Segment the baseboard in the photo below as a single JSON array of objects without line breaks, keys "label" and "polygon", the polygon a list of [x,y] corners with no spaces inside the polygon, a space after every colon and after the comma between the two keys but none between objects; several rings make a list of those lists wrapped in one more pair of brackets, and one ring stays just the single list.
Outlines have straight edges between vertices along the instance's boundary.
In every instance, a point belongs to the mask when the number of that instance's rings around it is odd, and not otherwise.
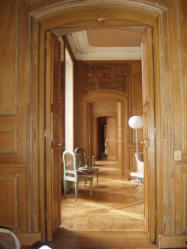
[{"label": "baseboard", "polygon": [[168,236],[170,235],[159,235],[159,248],[187,248],[187,235],[174,235]]},{"label": "baseboard", "polygon": [[22,246],[28,246],[32,245],[37,242],[42,240],[42,236],[41,233],[28,233],[20,232],[16,232],[16,234],[18,237]]}]

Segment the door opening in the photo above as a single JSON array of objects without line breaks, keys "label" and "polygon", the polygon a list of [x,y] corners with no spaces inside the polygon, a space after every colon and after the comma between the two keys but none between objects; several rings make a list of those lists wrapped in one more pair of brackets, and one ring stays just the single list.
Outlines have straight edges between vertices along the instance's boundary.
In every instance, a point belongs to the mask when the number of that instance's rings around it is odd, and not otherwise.
[{"label": "door opening", "polygon": [[107,136],[107,117],[101,117],[97,119],[98,125],[98,160],[107,160],[107,140],[106,142]]},{"label": "door opening", "polygon": [[[151,185],[148,183],[150,189],[149,189],[148,193],[146,193],[148,197],[148,202],[149,206],[147,207],[150,209],[154,207],[155,203],[153,199],[154,197],[155,199],[155,194],[151,196],[152,192],[153,193],[155,189],[154,186],[154,181],[152,181]],[[153,240],[155,229],[154,222],[153,222],[150,228],[151,228],[151,234],[152,232],[151,239]],[[42,42],[40,47],[41,51],[41,54],[44,53],[45,49],[44,48],[45,41],[43,45]],[[48,196],[48,204],[49,206],[51,202],[52,204],[53,198],[52,200],[53,196]],[[154,153],[154,146],[153,142],[152,144],[150,143],[152,147],[151,148],[152,153]],[[155,221],[155,217],[153,217],[151,212],[150,211],[151,215],[150,217],[147,217],[152,220],[153,218]],[[154,166],[151,169],[153,174],[151,175],[154,176]],[[51,224],[51,217],[49,217],[48,223]],[[49,130],[49,134],[47,134],[47,136],[51,136],[51,132]],[[49,171],[47,174],[48,178],[50,178],[50,176]],[[47,171],[50,170],[50,172],[52,168],[50,166],[50,169],[46,169]],[[48,179],[47,180],[48,184],[50,183],[50,179]],[[41,34],[41,38],[44,38],[43,35],[44,34]],[[50,97],[46,95],[46,99],[48,99]],[[41,61],[42,61],[44,57],[41,56]],[[154,161],[154,157],[153,156],[152,163],[154,164],[153,159]],[[152,199],[151,203],[150,201],[150,195],[151,197]],[[153,111],[151,108],[151,116]],[[52,233],[52,231],[50,232],[49,230],[49,234]],[[45,150],[49,152],[49,150],[47,149]],[[150,94],[151,93],[148,93],[148,97]],[[149,42],[150,42],[150,40],[146,41]],[[152,99],[152,94],[151,97]],[[47,236],[50,237],[49,235]],[[152,105],[152,101],[151,104]],[[152,108],[152,106],[150,107]],[[63,25],[62,26],[63,28]],[[43,30],[42,31],[43,33]],[[42,79],[42,76],[41,77]],[[47,207],[48,209],[48,206]]]}]

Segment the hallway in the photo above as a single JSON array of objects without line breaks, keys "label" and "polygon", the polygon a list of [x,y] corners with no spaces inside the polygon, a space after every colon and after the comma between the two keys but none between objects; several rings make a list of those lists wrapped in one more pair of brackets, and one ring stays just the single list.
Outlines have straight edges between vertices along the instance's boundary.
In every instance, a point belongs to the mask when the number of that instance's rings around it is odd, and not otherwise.
[{"label": "hallway", "polygon": [[66,199],[62,199],[62,227],[68,230],[81,231],[145,231],[144,220],[144,188],[142,184],[136,184],[130,182],[122,176],[118,168],[113,165],[99,165],[99,185],[96,184],[96,176],[94,176],[93,193],[92,199],[89,199],[89,185],[85,187],[84,183],[80,184],[78,199],[76,202],[74,198],[74,189],[68,194]]}]

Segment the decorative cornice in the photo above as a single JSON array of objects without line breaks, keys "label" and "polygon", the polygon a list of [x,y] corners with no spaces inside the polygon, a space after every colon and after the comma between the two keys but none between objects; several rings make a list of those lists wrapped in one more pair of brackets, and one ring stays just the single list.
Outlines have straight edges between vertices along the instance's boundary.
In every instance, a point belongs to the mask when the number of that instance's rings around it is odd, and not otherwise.
[{"label": "decorative cornice", "polygon": [[67,36],[69,42],[75,57],[78,60],[137,60],[141,59],[141,52],[140,47],[94,47],[89,45],[86,31],[80,31],[82,32],[78,32],[72,33],[73,34]]},{"label": "decorative cornice", "polygon": [[[28,6],[32,6],[33,4],[33,10],[30,14],[35,18],[38,19],[43,18],[49,14],[50,12],[50,14],[61,11],[68,8],[81,7],[79,6],[86,7],[91,7],[112,5],[119,6],[125,6],[138,8],[154,12],[156,14],[158,14],[162,12],[167,10],[169,8],[170,2],[169,0],[159,0],[155,1],[145,0],[83,0],[85,1],[79,0],[66,0],[46,5],[44,0],[25,0]],[[41,5],[41,7],[34,10],[34,4],[38,3],[38,1]]]}]

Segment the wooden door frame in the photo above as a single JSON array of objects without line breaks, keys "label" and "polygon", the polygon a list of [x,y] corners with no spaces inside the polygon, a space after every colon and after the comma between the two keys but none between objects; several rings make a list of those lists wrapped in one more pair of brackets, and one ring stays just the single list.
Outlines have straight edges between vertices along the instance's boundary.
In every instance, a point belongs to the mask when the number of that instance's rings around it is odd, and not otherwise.
[{"label": "wooden door frame", "polygon": [[[84,96],[84,99],[82,104],[83,116],[83,131],[85,135],[89,129],[88,130],[86,118],[87,110],[89,104],[92,103],[99,101],[103,101],[114,100],[114,101],[122,103],[122,108],[124,113],[127,113],[127,116],[123,115],[123,117],[122,124],[123,122],[122,131],[126,134],[128,134],[128,124],[127,126],[128,120],[128,95],[125,93],[120,92],[116,90],[110,90],[107,89],[103,90],[95,90],[91,91]],[[124,166],[122,170],[122,172],[126,172],[126,173],[128,177],[129,171],[129,166],[128,168],[129,162],[129,149],[128,145],[129,137],[127,136],[128,137],[123,137],[121,147],[122,147],[122,151],[124,151],[123,156],[121,160],[124,162]],[[86,134],[84,143],[85,141],[84,147],[87,148],[91,142],[86,139],[88,135],[87,136]],[[100,117],[103,116],[111,116],[111,114],[107,113],[100,113],[96,116]],[[116,116],[117,114],[117,109],[116,111]]]},{"label": "wooden door frame", "polygon": [[117,116],[114,114],[109,113],[105,112],[106,113],[101,113],[93,116],[93,128],[92,135],[93,133],[92,137],[96,138],[94,139],[94,143],[93,147],[94,147],[93,151],[95,152],[98,151],[94,148],[99,147],[98,144],[98,137],[97,133],[98,135],[97,131],[98,127],[97,121],[98,123],[98,118],[104,117],[109,118],[107,117],[112,117],[116,119],[117,122]]},{"label": "wooden door frame", "polygon": [[[158,234],[162,234],[163,228],[163,219],[162,215],[163,203],[162,192],[163,194],[162,167],[170,157],[170,148],[171,142],[168,133],[168,129],[171,134],[173,127],[161,121],[162,117],[169,118],[170,112],[167,103],[170,103],[172,92],[170,84],[170,57],[168,50],[170,39],[166,40],[165,37],[169,37],[168,20],[167,18],[168,10],[166,6],[154,6],[141,0],[131,2],[127,1],[113,4],[112,0],[106,7],[104,1],[100,0],[100,5],[96,6],[92,9],[92,4],[87,1],[84,4],[81,0],[79,6],[79,0],[71,3],[67,8],[66,3],[60,2],[56,5],[48,6],[45,9],[41,8],[31,12],[30,15],[32,23],[30,52],[31,72],[31,83],[37,88],[31,89],[31,94],[33,102],[31,104],[31,112],[35,121],[35,125],[33,125],[31,133],[38,135],[36,139],[32,139],[31,147],[37,144],[38,151],[33,150],[31,157],[39,156],[38,164],[35,174],[39,171],[39,181],[40,185],[39,194],[39,206],[40,230],[45,238],[46,227],[45,222],[45,146],[44,139],[46,135],[45,132],[44,117],[45,107],[44,102],[45,96],[44,92],[45,86],[44,72],[45,48],[45,32],[55,27],[63,27],[67,30],[75,31],[82,30],[92,27],[96,27],[98,25],[97,21],[101,16],[107,20],[111,16],[109,27],[123,26],[126,20],[138,22],[143,25],[152,27],[153,31],[154,49],[154,78],[155,100],[156,134],[156,158],[157,168],[152,164],[151,174],[151,178],[156,185],[155,190],[154,208],[155,216],[155,227],[157,223],[156,235],[158,240]],[[174,212],[172,205],[173,199],[168,196],[167,203],[171,208],[170,213]],[[167,176],[165,183],[169,187],[172,180]],[[170,166],[166,175],[171,175],[173,169]],[[161,158],[164,150],[165,159]],[[86,7],[87,15],[83,15]],[[39,94],[33,96],[33,91]],[[34,110],[38,107],[38,113]],[[162,68],[162,76],[160,70],[160,68]],[[163,103],[160,99],[164,99]],[[37,184],[35,180],[33,184]],[[173,197],[175,193],[171,193]],[[33,204],[37,206],[37,202]],[[161,137],[164,133],[164,138]]]}]

